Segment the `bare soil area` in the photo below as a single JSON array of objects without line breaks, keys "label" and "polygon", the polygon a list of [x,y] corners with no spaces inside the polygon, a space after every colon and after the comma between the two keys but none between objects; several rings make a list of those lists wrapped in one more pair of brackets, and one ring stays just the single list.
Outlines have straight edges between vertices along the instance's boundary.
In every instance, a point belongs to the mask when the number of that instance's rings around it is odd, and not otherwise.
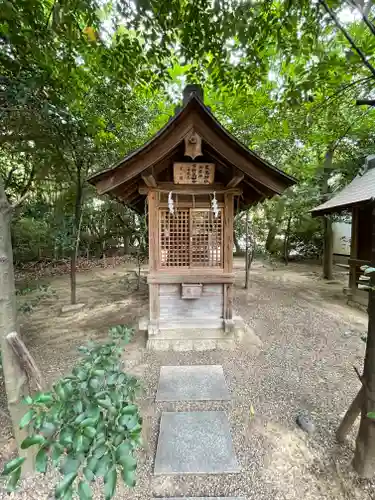
[{"label": "bare soil area", "polygon": [[[327,283],[320,279],[320,267],[308,264],[272,265],[256,261],[251,271],[251,284],[249,290],[243,290],[244,273],[242,260],[235,260],[236,279],[235,308],[261,338],[263,345],[259,352],[245,342],[234,351],[183,352],[146,352],[144,335],[137,334],[125,355],[127,368],[142,379],[146,392],[140,403],[143,410],[147,448],[140,453],[137,485],[132,491],[120,486],[116,499],[145,499],[167,496],[239,496],[260,500],[316,499],[343,500],[375,500],[375,482],[360,480],[353,472],[350,464],[354,451],[355,428],[344,445],[336,444],[334,433],[342,417],[360,386],[352,366],[362,367],[364,344],[361,338],[367,328],[367,314],[346,305],[342,290],[347,278],[344,271],[337,267],[335,281]],[[67,275],[49,279],[49,285],[56,293],[42,299],[32,311],[21,315],[21,326],[24,338],[49,384],[73,367],[76,357],[75,348],[88,339],[103,339],[109,326],[121,323],[136,324],[139,317],[147,311],[147,291],[145,283],[137,293],[134,284],[129,282],[127,266],[89,271],[78,274],[79,301],[87,303],[85,309],[67,316],[60,316],[61,306],[69,302],[69,283]],[[161,411],[209,410],[222,409],[228,413],[235,449],[242,473],[210,476],[183,476],[157,477],[152,474]],[[231,402],[170,403],[154,403],[160,366],[178,364],[212,364],[222,364],[232,397]],[[50,498],[54,476],[53,471],[44,477],[31,478],[25,481],[19,491],[9,498],[42,500]],[[316,432],[309,436],[298,428],[294,420],[301,411],[309,412],[316,424]],[[4,419],[1,423],[3,438],[3,456],[12,453],[9,423]],[[97,484],[94,499],[102,498]]]}]

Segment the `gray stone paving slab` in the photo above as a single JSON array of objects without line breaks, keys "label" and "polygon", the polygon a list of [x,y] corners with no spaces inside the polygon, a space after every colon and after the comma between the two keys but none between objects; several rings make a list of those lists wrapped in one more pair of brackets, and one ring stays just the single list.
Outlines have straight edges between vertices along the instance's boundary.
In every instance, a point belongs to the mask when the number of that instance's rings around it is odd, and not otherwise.
[{"label": "gray stone paving slab", "polygon": [[160,377],[156,397],[156,401],[195,401],[218,400],[230,400],[230,395],[225,380],[223,370],[221,365],[194,365],[188,366],[162,366],[160,370]]},{"label": "gray stone paving slab", "polygon": [[162,498],[158,498],[158,500],[183,500],[181,499],[188,500],[246,500],[246,497],[160,497]]},{"label": "gray stone paving slab", "polygon": [[233,448],[229,422],[225,412],[219,411],[205,411],[201,412],[162,412],[154,470],[154,475],[195,474],[209,474],[236,473],[240,472]]}]

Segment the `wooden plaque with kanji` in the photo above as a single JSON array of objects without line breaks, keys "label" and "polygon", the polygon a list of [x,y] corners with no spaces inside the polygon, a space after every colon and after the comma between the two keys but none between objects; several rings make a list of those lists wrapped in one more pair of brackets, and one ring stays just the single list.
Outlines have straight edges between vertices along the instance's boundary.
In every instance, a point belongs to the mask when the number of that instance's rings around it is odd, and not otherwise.
[{"label": "wooden plaque with kanji", "polygon": [[215,164],[213,163],[193,162],[195,163],[179,162],[174,164],[174,184],[195,184],[200,185],[211,184],[214,182],[215,168]]}]

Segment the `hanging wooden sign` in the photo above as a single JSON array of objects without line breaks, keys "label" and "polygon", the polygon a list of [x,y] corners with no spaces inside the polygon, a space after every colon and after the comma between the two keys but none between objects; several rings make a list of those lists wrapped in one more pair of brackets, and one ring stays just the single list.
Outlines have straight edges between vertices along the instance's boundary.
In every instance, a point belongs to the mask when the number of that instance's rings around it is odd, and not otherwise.
[{"label": "hanging wooden sign", "polygon": [[202,140],[200,136],[194,131],[192,129],[184,139],[185,145],[185,156],[189,156],[190,158],[194,159],[198,156],[202,156]]},{"label": "hanging wooden sign", "polygon": [[201,162],[197,163],[177,162],[173,164],[174,176],[174,184],[195,184],[199,185],[212,184],[214,181],[215,168],[215,164],[211,163],[203,163]]}]

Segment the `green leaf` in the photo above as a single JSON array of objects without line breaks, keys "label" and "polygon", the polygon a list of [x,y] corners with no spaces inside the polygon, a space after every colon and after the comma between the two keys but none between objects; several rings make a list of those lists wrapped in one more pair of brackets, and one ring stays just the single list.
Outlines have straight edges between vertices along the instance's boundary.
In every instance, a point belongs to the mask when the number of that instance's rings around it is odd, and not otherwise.
[{"label": "green leaf", "polygon": [[84,433],[87,437],[92,439],[96,434],[96,429],[93,427],[88,427],[84,428]]},{"label": "green leaf", "polygon": [[130,487],[134,487],[136,483],[136,479],[135,472],[134,470],[128,470],[130,469],[123,468],[122,471],[122,477],[125,484]]},{"label": "green leaf", "polygon": [[74,429],[71,427],[66,427],[61,431],[60,436],[60,440],[59,438],[60,443],[66,447],[73,443]]},{"label": "green leaf", "polygon": [[80,425],[86,418],[85,413],[80,413],[82,414],[78,415],[74,421],[74,425]]},{"label": "green leaf", "polygon": [[83,406],[82,401],[76,401],[73,406],[75,412],[81,414],[83,410]]},{"label": "green leaf", "polygon": [[118,446],[115,453],[116,460],[119,461],[120,458],[124,456],[128,456],[131,452],[131,448],[128,442],[125,442]]},{"label": "green leaf", "polygon": [[34,403],[41,403],[43,404],[51,402],[54,400],[52,393],[48,392],[50,393],[41,393],[34,398]]},{"label": "green leaf", "polygon": [[104,477],[104,488],[105,500],[111,500],[114,495],[116,487],[117,476],[117,472],[115,467],[112,467],[107,473]]},{"label": "green leaf", "polygon": [[125,426],[130,431],[132,431],[138,424],[138,419],[137,415],[122,415],[120,419],[119,420],[120,425]]},{"label": "green leaf", "polygon": [[108,398],[104,399],[98,399],[98,401],[97,401],[99,405],[107,409],[111,407],[112,405],[112,403],[110,399]]},{"label": "green leaf", "polygon": [[85,418],[81,423],[81,427],[87,427],[91,426],[91,427],[95,425],[97,421],[97,419],[95,418]]},{"label": "green leaf", "polygon": [[103,377],[105,374],[106,373],[105,370],[99,369],[93,371],[93,375],[101,377]]},{"label": "green leaf", "polygon": [[105,454],[99,459],[98,460],[95,470],[95,474],[97,477],[104,476],[107,472],[111,464],[111,458],[109,454]]},{"label": "green leaf", "polygon": [[26,449],[33,445],[38,444],[42,444],[45,442],[45,438],[43,436],[39,435],[36,435],[28,437],[22,441],[21,445],[21,449]]},{"label": "green leaf", "polygon": [[14,491],[15,490],[19,480],[21,476],[21,467],[17,467],[19,468],[14,469],[10,475],[7,484],[7,491],[10,492]]},{"label": "green leaf", "polygon": [[133,456],[129,455],[123,455],[116,461],[125,469],[131,471],[135,471],[137,466],[137,462],[135,458]]},{"label": "green leaf", "polygon": [[60,483],[56,486],[55,491],[55,498],[57,499],[61,499],[65,493],[72,484],[76,478],[77,477],[77,473],[72,472],[74,473],[67,474]]},{"label": "green leaf", "polygon": [[375,412],[368,412],[367,415],[368,418],[375,420]]},{"label": "green leaf", "polygon": [[50,422],[45,422],[42,426],[40,430],[41,433],[46,437],[52,437],[55,432],[57,428],[58,427],[54,424]]},{"label": "green leaf", "polygon": [[97,447],[94,452],[94,457],[98,459],[102,457],[105,453],[107,451],[107,447],[105,445],[101,445]]},{"label": "green leaf", "polygon": [[89,382],[89,385],[91,389],[96,390],[100,387],[100,382],[97,378],[93,377]]},{"label": "green leaf", "polygon": [[51,456],[53,464],[55,465],[58,463],[59,459],[62,454],[64,450],[64,446],[62,445],[58,442],[54,442],[51,446]]},{"label": "green leaf", "polygon": [[48,456],[47,451],[45,448],[41,448],[37,454],[36,456],[36,460],[35,465],[37,472],[43,473],[47,472],[46,471],[48,460]]},{"label": "green leaf", "polygon": [[137,414],[138,408],[136,405],[128,405],[121,410],[121,414],[124,415],[133,415]]},{"label": "green leaf", "polygon": [[90,500],[93,498],[90,486],[89,485],[86,481],[82,480],[81,480],[78,486],[78,495],[80,500]]},{"label": "green leaf", "polygon": [[97,458],[92,456],[88,459],[87,464],[83,472],[87,480],[91,482],[94,478],[94,472],[96,469],[98,460]]},{"label": "green leaf", "polygon": [[72,500],[73,498],[73,489],[74,488],[70,487],[65,491],[64,497],[63,495],[62,500]]},{"label": "green leaf", "polygon": [[77,458],[72,457],[68,455],[65,460],[61,467],[61,472],[65,475],[71,474],[73,473],[77,473],[81,463]]},{"label": "green leaf", "polygon": [[20,429],[22,429],[28,425],[31,422],[35,415],[35,411],[32,409],[28,411],[22,418],[19,425]]},{"label": "green leaf", "polygon": [[82,434],[78,434],[80,435],[76,436],[74,444],[75,445],[75,449],[76,453],[80,453],[83,449],[84,445],[84,441],[83,436]]},{"label": "green leaf", "polygon": [[3,470],[2,475],[7,475],[14,471],[16,469],[20,467],[22,467],[21,466],[25,460],[25,457],[18,457],[16,458],[11,460],[4,465],[4,469]]}]

